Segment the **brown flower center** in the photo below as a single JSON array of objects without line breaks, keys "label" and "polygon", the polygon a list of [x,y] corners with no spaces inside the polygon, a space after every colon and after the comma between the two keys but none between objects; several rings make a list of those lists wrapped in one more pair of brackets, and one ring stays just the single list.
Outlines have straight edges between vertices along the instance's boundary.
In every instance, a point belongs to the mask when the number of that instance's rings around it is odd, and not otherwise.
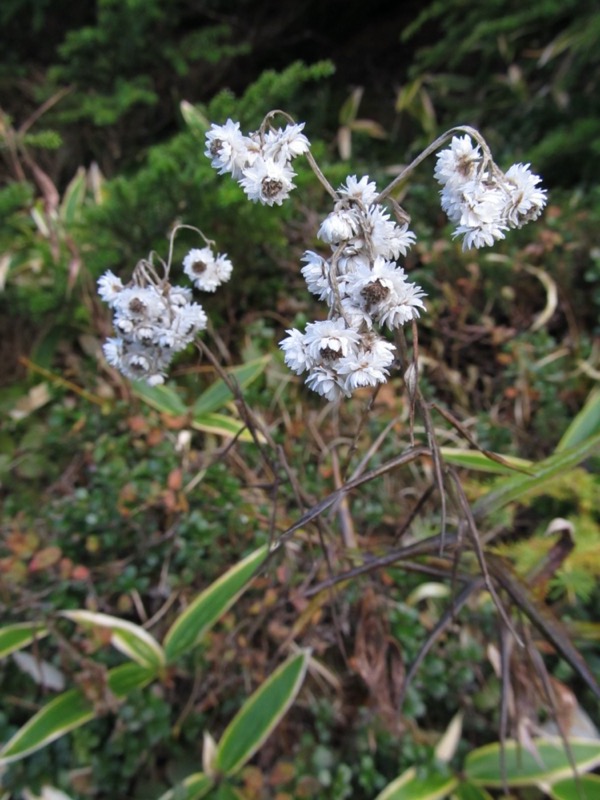
[{"label": "brown flower center", "polygon": [[142,313],[146,310],[146,306],[143,301],[136,297],[133,297],[129,303],[129,310],[133,313],[138,314]]},{"label": "brown flower center", "polygon": [[384,285],[378,280],[377,280],[364,286],[360,293],[365,300],[367,308],[377,304],[383,300],[388,296],[390,291],[388,287]]},{"label": "brown flower center", "polygon": [[283,185],[281,181],[275,179],[265,178],[262,181],[262,189],[263,193],[267,198],[271,199],[281,192]]},{"label": "brown flower center", "polygon": [[200,260],[193,263],[191,268],[194,273],[199,275],[206,271],[207,267],[206,263]]},{"label": "brown flower center", "polygon": [[320,349],[320,353],[323,359],[332,360],[339,360],[342,356],[341,350],[335,350],[327,345]]}]

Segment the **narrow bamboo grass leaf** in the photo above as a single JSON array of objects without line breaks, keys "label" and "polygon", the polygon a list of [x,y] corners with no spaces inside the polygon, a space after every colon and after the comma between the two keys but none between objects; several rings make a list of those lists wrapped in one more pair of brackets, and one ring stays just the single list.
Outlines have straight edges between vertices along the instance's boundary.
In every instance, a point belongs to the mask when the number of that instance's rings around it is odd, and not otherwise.
[{"label": "narrow bamboo grass leaf", "polygon": [[109,615],[82,610],[60,612],[61,615],[81,625],[101,628],[110,631],[111,636],[110,641],[115,648],[142,666],[153,668],[160,668],[166,661],[165,654],[159,643],[143,628],[135,624]]},{"label": "narrow bamboo grass leaf", "polygon": [[164,640],[164,646],[167,660],[171,662],[194,647],[201,639],[206,632],[228,609],[247,587],[256,570],[268,556],[269,548],[265,545],[252,553],[228,571],[201,593],[176,620],[167,633]]},{"label": "narrow bamboo grass leaf", "polygon": [[214,764],[215,769],[226,775],[231,775],[238,771],[255,753],[279,723],[293,702],[302,685],[310,657],[310,651],[304,650],[288,659],[271,675],[245,703],[224,732],[218,746]]},{"label": "narrow bamboo grass leaf", "polygon": [[523,581],[515,574],[509,563],[493,554],[487,553],[486,559],[489,572],[493,575],[497,582],[505,589],[521,611],[527,615],[531,621],[581,677],[598,698],[600,698],[600,685],[578,650],[572,643],[566,629],[554,615],[548,606],[537,601]]},{"label": "narrow bamboo grass leaf", "polygon": [[187,101],[182,101],[180,104],[180,109],[183,119],[191,130],[202,138],[204,142],[204,135],[210,126],[210,123],[206,116],[197,108]]},{"label": "narrow bamboo grass leaf", "polygon": [[493,800],[492,796],[483,788],[474,784],[466,782],[461,782],[454,790],[452,794],[452,800]]},{"label": "narrow bamboo grass leaf", "polygon": [[20,729],[6,744],[0,751],[0,766],[13,762],[43,747],[70,731],[82,725],[93,718],[95,714],[93,707],[80,689],[71,689],[57,697],[45,706]]},{"label": "narrow bamboo grass leaf", "polygon": [[65,222],[67,226],[73,224],[76,220],[78,213],[81,208],[85,198],[87,177],[86,171],[84,167],[79,167],[78,171],[66,188],[59,210],[60,217]]},{"label": "narrow bamboo grass leaf", "polygon": [[158,800],[200,800],[210,792],[214,784],[213,780],[206,774],[199,772],[191,775],[186,778],[179,784],[162,795]]},{"label": "narrow bamboo grass leaf", "polygon": [[528,475],[520,474],[506,479],[496,484],[492,490],[475,502],[473,509],[473,515],[478,521],[508,504],[523,497],[532,491],[541,489],[548,483],[578,465],[595,452],[600,452],[600,433],[569,449],[553,455],[533,467],[534,475]]},{"label": "narrow bamboo grass leaf", "polygon": [[410,768],[389,785],[377,796],[376,800],[442,800],[447,797],[458,784],[458,780],[455,776],[438,774],[425,777],[417,777],[415,768]]},{"label": "narrow bamboo grass leaf", "polygon": [[110,690],[118,699],[122,699],[135,689],[142,688],[156,678],[156,670],[153,668],[146,667],[133,663],[127,663],[114,668],[108,672],[107,679],[108,686]]},{"label": "narrow bamboo grass leaf", "polygon": [[19,623],[6,626],[0,629],[0,658],[3,658],[12,653],[26,647],[37,639],[41,639],[48,635],[46,627],[41,623]]},{"label": "narrow bamboo grass leaf", "polygon": [[[93,704],[80,689],[71,689],[55,698],[41,709],[8,741],[0,751],[0,766],[16,761],[44,747],[69,732],[79,727],[97,716]],[[151,681],[155,674],[152,670],[145,669],[135,664],[126,664],[109,672],[107,676],[108,687],[115,696],[120,699],[134,689],[145,685]]]},{"label": "narrow bamboo grass leaf", "polygon": [[[528,786],[542,784],[553,784],[560,780],[573,777],[573,768],[561,740],[557,738],[533,740],[537,755],[530,752],[513,740],[504,742],[505,780],[507,786]],[[502,745],[498,742],[480,748],[472,752],[467,756],[464,767],[464,773],[471,782],[491,787],[502,787],[504,783],[502,773]],[[600,741],[581,739],[569,739],[569,745],[579,774],[593,769],[600,764]]]},{"label": "narrow bamboo grass leaf", "polygon": [[595,389],[590,394],[585,404],[581,410],[573,420],[563,435],[556,448],[555,452],[560,453],[575,446],[600,433],[600,389]]},{"label": "narrow bamboo grass leaf", "polygon": [[509,456],[502,456],[504,463],[490,459],[483,453],[475,450],[447,447],[441,447],[440,451],[443,456],[445,461],[456,466],[483,472],[501,475],[514,475],[515,471],[520,471],[532,469],[533,462],[527,460]]},{"label": "narrow bamboo grass leaf", "polygon": [[160,412],[176,416],[183,416],[187,414],[189,410],[177,392],[172,387],[165,385],[156,386],[152,387],[141,381],[135,381],[131,387],[134,394],[152,407]]},{"label": "narrow bamboo grass leaf", "polygon": [[577,778],[573,777],[553,783],[546,791],[553,800],[595,800],[600,797],[600,776],[596,775],[581,775]]},{"label": "narrow bamboo grass leaf", "polygon": [[[219,378],[210,387],[201,394],[193,405],[192,412],[195,420],[198,416],[219,410],[235,397],[224,380]],[[242,390],[246,388],[263,373],[270,359],[270,356],[264,356],[226,371]]]},{"label": "narrow bamboo grass leaf", "polygon": [[242,422],[232,417],[217,413],[204,413],[194,417],[191,423],[191,427],[204,432],[213,433],[225,437],[238,438],[242,441],[254,441],[253,437],[251,433]]}]

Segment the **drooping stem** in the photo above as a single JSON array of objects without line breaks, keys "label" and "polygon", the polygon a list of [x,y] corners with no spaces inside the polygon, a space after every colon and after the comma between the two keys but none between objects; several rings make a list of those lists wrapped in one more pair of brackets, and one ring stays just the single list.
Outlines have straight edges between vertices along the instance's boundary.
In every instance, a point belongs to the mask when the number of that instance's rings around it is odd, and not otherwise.
[{"label": "drooping stem", "polygon": [[[340,198],[324,175],[317,163],[309,148],[305,155],[310,166],[317,178],[325,189],[336,202]],[[284,117],[290,124],[295,125],[297,124],[293,117],[285,111],[278,109],[273,109],[264,117],[259,130],[259,134],[262,141],[267,126],[273,117],[279,115]]]},{"label": "drooping stem", "polygon": [[450,129],[441,135],[435,140],[407,166],[400,173],[375,199],[374,203],[381,203],[393,192],[395,188],[405,180],[408,175],[430,155],[456,133],[461,132],[466,133],[475,139],[482,148],[485,159],[493,162],[492,154],[485,140],[477,130],[469,126],[457,126]]}]

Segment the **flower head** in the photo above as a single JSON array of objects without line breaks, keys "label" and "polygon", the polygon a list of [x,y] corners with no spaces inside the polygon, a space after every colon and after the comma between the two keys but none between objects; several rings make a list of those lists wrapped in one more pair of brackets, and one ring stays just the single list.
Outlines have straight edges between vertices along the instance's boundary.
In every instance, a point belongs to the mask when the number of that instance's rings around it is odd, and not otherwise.
[{"label": "flower head", "polygon": [[243,176],[239,182],[249,198],[254,202],[258,201],[269,206],[282,204],[294,187],[292,180],[296,173],[285,163],[280,163],[270,158],[260,156],[255,159],[253,165],[243,170]]},{"label": "flower head", "polygon": [[213,292],[223,283],[230,279],[233,267],[227,256],[220,254],[215,257],[211,248],[207,246],[201,249],[195,248],[189,251],[183,261],[184,272],[190,279],[195,287],[204,291]]}]

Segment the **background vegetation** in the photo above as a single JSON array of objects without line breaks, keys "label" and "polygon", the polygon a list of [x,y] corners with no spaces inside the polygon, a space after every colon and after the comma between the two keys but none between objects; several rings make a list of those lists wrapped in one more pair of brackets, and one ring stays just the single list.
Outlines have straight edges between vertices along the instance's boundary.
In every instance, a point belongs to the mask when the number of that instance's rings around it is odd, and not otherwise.
[{"label": "background vegetation", "polygon": [[[91,663],[107,671],[123,658],[54,616],[57,610],[85,608],[146,625],[159,640],[193,597],[244,556],[271,541],[362,467],[379,467],[410,444],[410,402],[400,377],[394,377],[371,402],[367,393],[335,410],[307,392],[284,366],[277,344],[286,330],[319,314],[299,275],[300,256],[314,241],[327,200],[306,166],[298,165],[297,191],[282,209],[251,206],[235,184],[216,175],[203,154],[203,121],[238,119],[251,130],[271,108],[283,108],[305,124],[314,152],[334,186],[350,174],[367,174],[382,186],[432,138],[458,122],[481,128],[500,165],[530,161],[550,194],[545,217],[488,251],[461,253],[440,210],[430,161],[401,193],[418,239],[405,268],[429,293],[419,339],[424,396],[447,412],[433,415],[439,441],[454,458],[465,494],[474,503],[504,478],[457,461],[457,450],[479,447],[536,463],[600,431],[600,355],[599,16],[592,0],[549,0],[527,5],[511,0],[292,4],[219,0],[98,0],[94,3],[2,1],[0,252],[0,489],[3,511],[0,551],[0,607],[4,623],[51,619],[57,638],[37,643],[35,658],[53,667],[66,685],[86,685]],[[373,568],[329,591],[318,591],[334,575],[440,532],[441,512],[431,464],[424,460],[371,481],[318,521],[304,525],[168,680],[134,691],[110,712],[0,772],[0,796],[18,798],[52,784],[75,798],[154,798],[200,766],[203,730],[219,737],[244,700],[296,646],[311,647],[318,664],[277,731],[239,775],[244,798],[373,798],[406,768],[432,769],[439,740],[458,711],[465,717],[452,767],[458,770],[469,750],[500,738],[499,616],[487,593],[472,595],[442,631],[435,629],[459,590],[436,554]],[[170,381],[176,405],[157,405],[107,367],[99,355],[111,318],[95,294],[95,280],[108,268],[125,277],[152,249],[165,256],[169,231],[177,221],[201,227],[234,262],[235,279],[205,304],[212,328],[204,339],[224,367],[246,365],[243,398],[270,439],[262,444],[197,423],[193,404],[218,378],[212,363],[194,349],[178,358]],[[560,619],[592,674],[600,675],[600,532],[598,452],[591,447],[557,478],[494,508],[484,522],[494,541],[488,555],[534,588],[538,611]],[[575,666],[517,613],[513,622],[542,652],[554,689],[555,709],[526,657],[517,647],[509,664],[518,713],[507,723],[510,735],[551,731],[553,716],[573,735],[599,721],[600,701]],[[10,658],[0,662],[0,741],[4,742],[56,692],[34,669]],[[225,392],[215,410],[237,424],[244,408]],[[573,526],[573,547],[558,547],[557,517]],[[433,640],[407,689],[404,678],[430,635]],[[185,232],[177,241],[176,260],[197,242]],[[426,441],[422,420],[416,419],[416,438]],[[470,442],[447,419],[458,419]]]}]

